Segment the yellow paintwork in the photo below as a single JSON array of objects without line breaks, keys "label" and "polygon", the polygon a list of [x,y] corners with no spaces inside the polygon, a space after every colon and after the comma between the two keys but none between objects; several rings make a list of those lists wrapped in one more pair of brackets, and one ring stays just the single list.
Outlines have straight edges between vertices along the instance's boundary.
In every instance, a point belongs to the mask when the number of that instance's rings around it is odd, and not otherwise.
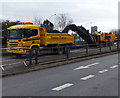
[{"label": "yellow paintwork", "polygon": [[[48,33],[46,30],[46,28],[40,27],[36,26],[38,25],[28,24],[24,24],[20,25],[17,25],[9,27],[8,29],[37,29],[38,31],[38,35],[29,37],[30,38],[24,38],[20,40],[21,39],[8,39],[7,42],[7,48],[11,48],[22,47],[27,47],[27,49],[31,49],[34,46],[36,46],[42,49],[45,46],[52,45],[56,45],[56,46],[60,45],[69,44],[73,44],[74,42],[74,36],[66,33]],[[5,52],[12,53],[25,54],[29,51],[28,50],[12,49],[7,49],[7,51]],[[42,48],[41,46],[42,44]]]},{"label": "yellow paintwork", "polygon": [[98,35],[100,34],[96,31],[96,32],[91,33],[94,35]]},{"label": "yellow paintwork", "polygon": [[36,29],[40,28],[36,25],[28,24],[25,24],[21,25],[17,25],[9,27],[8,29]]},{"label": "yellow paintwork", "polygon": [[[106,33],[102,33],[104,34],[100,35],[100,41],[103,42],[110,42],[108,41],[114,42],[116,39],[116,35],[114,34]],[[108,38],[107,40],[106,36],[110,36],[109,40]]]},{"label": "yellow paintwork", "polygon": [[47,31],[43,28],[40,28],[40,32],[41,32],[40,36],[42,37],[40,37],[41,41],[40,44],[45,46],[53,44],[73,44],[74,42],[74,36],[66,33],[51,33],[45,32]]},{"label": "yellow paintwork", "polygon": [[6,52],[8,53],[12,53],[23,54],[27,54],[29,52],[27,50],[23,50],[15,49],[7,49]]},{"label": "yellow paintwork", "polygon": [[[114,42],[116,40],[116,35],[113,33],[111,34],[109,32],[106,32],[106,33],[98,33],[98,32],[91,33],[99,37],[99,39],[96,39],[98,43],[100,41],[100,42],[110,42],[111,41],[111,42]],[[108,35],[110,38],[107,38]],[[98,40],[100,40],[98,41]]]}]

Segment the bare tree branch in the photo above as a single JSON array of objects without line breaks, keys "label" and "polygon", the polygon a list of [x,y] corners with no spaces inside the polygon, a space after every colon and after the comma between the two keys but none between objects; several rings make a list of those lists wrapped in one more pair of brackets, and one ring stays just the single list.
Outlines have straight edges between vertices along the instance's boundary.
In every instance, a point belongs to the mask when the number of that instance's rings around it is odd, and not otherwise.
[{"label": "bare tree branch", "polygon": [[34,24],[39,25],[37,26],[41,26],[42,22],[42,18],[40,18],[34,17]]},{"label": "bare tree branch", "polygon": [[69,16],[68,18],[67,14],[59,14],[58,16],[57,14],[56,21],[56,25],[58,29],[58,30],[62,31],[66,26],[74,22],[73,21]]}]

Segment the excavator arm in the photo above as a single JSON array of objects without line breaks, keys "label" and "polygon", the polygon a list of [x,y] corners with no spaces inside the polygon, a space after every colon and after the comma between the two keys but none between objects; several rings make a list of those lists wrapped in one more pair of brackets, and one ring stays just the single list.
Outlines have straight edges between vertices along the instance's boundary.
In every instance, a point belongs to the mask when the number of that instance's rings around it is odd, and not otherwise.
[{"label": "excavator arm", "polygon": [[71,24],[71,25],[66,26],[64,30],[63,29],[62,33],[68,33],[69,30],[71,30],[78,33],[81,38],[85,40],[88,44],[96,44],[96,43],[93,36],[89,33],[90,32],[83,27],[81,26],[76,26],[75,24]]}]

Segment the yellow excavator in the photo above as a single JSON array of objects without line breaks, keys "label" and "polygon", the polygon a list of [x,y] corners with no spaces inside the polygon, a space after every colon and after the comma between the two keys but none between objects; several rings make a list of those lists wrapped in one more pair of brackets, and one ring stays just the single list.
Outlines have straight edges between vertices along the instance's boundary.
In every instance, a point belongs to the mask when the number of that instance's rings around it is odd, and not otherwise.
[{"label": "yellow excavator", "polygon": [[92,33],[92,36],[94,36],[96,40],[96,43],[102,43],[115,42],[116,40],[116,35],[114,33],[108,32],[103,33],[100,31],[101,32],[96,31]]}]

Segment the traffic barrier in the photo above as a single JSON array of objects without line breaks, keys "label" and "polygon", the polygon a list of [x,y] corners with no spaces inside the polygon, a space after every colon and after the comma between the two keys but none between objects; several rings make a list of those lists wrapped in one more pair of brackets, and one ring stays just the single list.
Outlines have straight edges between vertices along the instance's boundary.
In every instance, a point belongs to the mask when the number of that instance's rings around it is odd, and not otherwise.
[{"label": "traffic barrier", "polygon": [[[91,50],[93,49],[97,49],[98,51],[98,53],[100,53],[104,52],[104,49],[101,48],[106,47],[105,49],[108,49],[105,51],[112,51],[114,49],[118,50],[119,52],[120,48],[120,42],[116,42],[113,46],[111,45],[105,46],[105,44],[101,43],[98,44],[96,48],[95,46],[94,48],[95,44],[88,44],[90,45],[87,44],[79,46],[78,49],[80,48],[81,50],[81,47],[86,50],[83,51],[85,51],[85,55],[87,56],[91,55]],[[24,66],[30,66],[34,64],[36,65],[37,64],[43,62],[41,61],[40,61],[38,53],[38,51],[41,52],[41,50],[35,49],[34,50],[34,55],[33,53],[33,49],[29,49],[29,54],[28,52],[27,59],[26,60],[22,62],[20,62],[24,64]],[[68,46],[63,47],[65,48],[65,54],[66,60],[67,60],[72,57],[70,54],[70,47]],[[0,68],[3,70],[1,71],[5,71],[5,68],[4,67],[8,66],[6,65],[1,65]],[[53,47],[49,47],[49,50],[51,50],[51,52],[55,50],[57,48]],[[22,48],[27,49],[25,47],[18,47],[14,48],[11,49],[14,49]],[[7,48],[2,48],[5,49],[9,49]],[[48,49],[47,47],[46,49]],[[94,53],[94,50],[93,51]]]}]

